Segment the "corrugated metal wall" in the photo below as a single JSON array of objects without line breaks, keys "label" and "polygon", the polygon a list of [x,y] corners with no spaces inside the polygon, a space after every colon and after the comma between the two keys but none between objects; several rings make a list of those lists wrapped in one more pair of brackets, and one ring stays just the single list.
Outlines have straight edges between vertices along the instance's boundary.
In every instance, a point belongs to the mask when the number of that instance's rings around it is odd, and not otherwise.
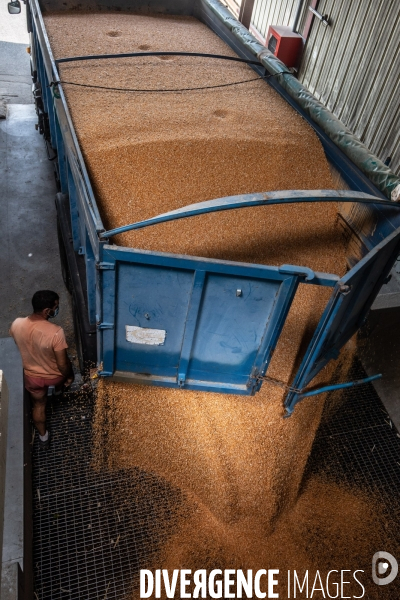
[{"label": "corrugated metal wall", "polygon": [[252,17],[252,25],[264,39],[267,35],[269,24],[290,26],[293,24],[295,14],[298,1],[296,0],[255,0]]},{"label": "corrugated metal wall", "polygon": [[[306,44],[299,74],[299,80],[326,106],[364,143],[383,161],[391,157],[390,167],[396,174],[400,173],[400,0],[319,0],[318,11],[329,16],[331,26],[325,27],[315,18]],[[253,12],[252,25],[264,38],[270,24],[291,25],[298,5],[298,0],[256,0]],[[305,0],[298,30],[302,34],[310,2]]]},{"label": "corrugated metal wall", "polygon": [[315,19],[306,45],[299,76],[301,82],[326,106],[364,143],[383,161],[391,157],[391,170],[400,174],[400,0],[322,0],[318,5],[318,12],[329,15],[331,26],[325,27]]}]

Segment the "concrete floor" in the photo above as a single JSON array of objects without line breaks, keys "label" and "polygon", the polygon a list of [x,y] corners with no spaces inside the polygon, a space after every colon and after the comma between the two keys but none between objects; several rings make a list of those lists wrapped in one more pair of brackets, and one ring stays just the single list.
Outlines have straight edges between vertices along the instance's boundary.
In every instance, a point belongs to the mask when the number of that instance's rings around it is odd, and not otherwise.
[{"label": "concrete floor", "polygon": [[67,317],[67,325],[70,332],[71,315],[64,310],[67,303],[67,295],[61,278],[56,231],[56,215],[54,201],[56,189],[52,163],[48,162],[42,138],[35,129],[37,120],[31,92],[30,59],[26,49],[29,44],[29,36],[27,32],[25,5],[21,3],[22,11],[20,15],[9,15],[6,2],[0,3],[0,92],[8,103],[7,118],[0,121],[0,162],[3,167],[0,173],[0,237],[2,244],[0,255],[0,272],[8,274],[0,289],[0,338],[7,336],[10,323],[18,316],[28,315],[31,311],[30,299],[36,289],[53,289],[61,295],[59,323],[63,325]]},{"label": "concrete floor", "polygon": [[62,325],[66,331],[68,342],[73,342],[72,319],[68,294],[65,289],[61,276],[56,227],[56,214],[54,201],[56,188],[52,163],[47,160],[43,139],[34,128],[37,120],[31,92],[30,63],[26,48],[29,42],[25,15],[9,15],[5,2],[0,4],[0,94],[8,104],[6,119],[0,121],[0,235],[1,242],[0,267],[2,278],[0,289],[0,369],[4,371],[10,393],[8,429],[2,576],[1,598],[5,600],[17,599],[18,575],[18,563],[23,569],[24,517],[23,473],[24,469],[23,446],[23,396],[22,367],[18,351],[12,339],[8,337],[9,326],[16,317],[31,314],[31,297],[37,289],[54,289],[60,296],[60,313],[55,321]]},{"label": "concrete floor", "polygon": [[52,163],[47,160],[43,139],[34,128],[37,121],[34,105],[19,105],[9,104],[7,119],[0,121],[0,161],[5,167],[0,176],[0,238],[2,242],[2,250],[0,256],[0,271],[7,274],[7,283],[2,285],[0,291],[0,337],[7,336],[10,323],[18,316],[23,316],[31,313],[31,299],[33,292],[39,289],[53,289],[59,293],[61,301],[59,321],[62,325],[66,317],[65,309],[67,294],[61,276],[56,227],[56,213],[54,200],[56,189]]},{"label": "concrete floor", "polygon": [[6,1],[0,3],[0,98],[3,98],[6,103],[25,104],[32,104],[32,96],[31,91],[32,83],[30,75],[30,59],[26,49],[29,44],[29,37],[26,26],[26,9],[25,4],[21,3],[22,10],[20,15],[9,15]]}]

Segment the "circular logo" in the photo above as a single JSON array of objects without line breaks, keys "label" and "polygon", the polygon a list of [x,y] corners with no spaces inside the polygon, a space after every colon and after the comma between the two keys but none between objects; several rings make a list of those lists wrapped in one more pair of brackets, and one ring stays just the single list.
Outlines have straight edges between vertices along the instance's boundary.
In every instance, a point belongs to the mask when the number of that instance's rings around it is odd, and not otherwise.
[{"label": "circular logo", "polygon": [[387,552],[381,551],[375,553],[372,560],[372,577],[375,584],[380,585],[387,585],[394,581],[398,573],[398,563],[394,556]]}]

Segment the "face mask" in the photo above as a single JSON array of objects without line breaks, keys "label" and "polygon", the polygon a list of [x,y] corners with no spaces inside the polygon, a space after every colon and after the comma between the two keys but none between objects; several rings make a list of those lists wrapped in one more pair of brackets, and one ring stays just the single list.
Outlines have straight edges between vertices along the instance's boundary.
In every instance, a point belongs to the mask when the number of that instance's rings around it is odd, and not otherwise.
[{"label": "face mask", "polygon": [[59,307],[57,307],[53,312],[53,314],[49,314],[49,318],[51,319],[56,317],[58,315],[59,311]]}]

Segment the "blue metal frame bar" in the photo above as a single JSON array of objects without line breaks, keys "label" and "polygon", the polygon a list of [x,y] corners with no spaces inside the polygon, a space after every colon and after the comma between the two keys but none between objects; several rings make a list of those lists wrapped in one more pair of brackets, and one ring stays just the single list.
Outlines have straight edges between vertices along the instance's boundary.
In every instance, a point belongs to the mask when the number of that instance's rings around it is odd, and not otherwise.
[{"label": "blue metal frame bar", "polygon": [[267,371],[270,362],[295,295],[299,284],[299,277],[293,276],[284,280],[276,298],[269,325],[261,342],[260,347],[255,360],[253,371],[249,379],[248,386],[253,388],[253,393],[259,390],[262,383],[260,377],[264,376]]},{"label": "blue metal frame bar", "polygon": [[135,256],[135,262],[176,268],[179,260],[179,268],[194,270],[207,270],[208,272],[234,274],[248,276],[267,277],[273,280],[283,281],[290,274],[304,278],[300,283],[306,283],[331,287],[335,286],[340,279],[340,277],[334,274],[318,272],[313,272],[314,277],[310,282],[307,278],[310,270],[306,268],[293,266],[291,271],[288,270],[291,265],[283,265],[283,271],[281,271],[282,267],[278,267],[248,263],[229,261],[199,257],[166,253],[113,246],[105,244],[103,247],[103,254],[104,260],[134,262],[131,257],[133,253]]},{"label": "blue metal frame bar", "polygon": [[107,375],[111,375],[114,371],[115,343],[115,327],[114,327],[116,315],[115,316],[116,304],[116,273],[115,269],[102,271],[101,276],[101,283],[103,291],[102,304],[102,322],[111,325],[105,329],[101,329],[101,336],[102,340],[101,344],[102,350],[103,370],[100,374]]},{"label": "blue metal frame bar", "polygon": [[[81,185],[76,181],[77,189],[84,191],[84,198],[91,215],[91,220],[92,226],[97,232],[104,231],[104,227],[100,216],[87,171],[68,108],[62,87],[59,86],[60,99],[54,98],[54,112],[57,108],[57,113],[66,148],[66,154],[69,160],[72,153],[74,156],[74,160],[77,164],[81,181]],[[41,57],[47,76],[48,82],[60,79],[59,75],[47,34],[38,0],[29,0],[32,7],[31,14],[35,32],[41,51]],[[75,178],[75,169],[72,169],[73,174]],[[51,93],[50,87],[46,92]]]},{"label": "blue metal frame bar", "polygon": [[196,326],[199,315],[199,311],[202,298],[206,274],[206,271],[196,270],[194,276],[193,285],[188,312],[186,318],[186,322],[182,345],[179,365],[178,370],[178,383],[181,388],[184,385],[189,365],[191,352],[196,329]]},{"label": "blue metal frame bar", "polygon": [[57,117],[55,114],[56,133],[56,137],[57,145],[56,143],[57,152],[59,177],[60,185],[62,193],[67,194],[68,192],[68,179],[66,163],[65,150],[64,144],[63,140],[60,125]]},{"label": "blue metal frame bar", "polygon": [[[97,372],[99,376],[111,377],[112,381],[165,387],[172,388],[177,388],[176,377],[165,377],[153,375],[149,376],[137,373],[133,373],[125,371],[118,371],[110,372],[105,370]],[[211,381],[203,381],[195,379],[187,379],[185,383],[185,390],[198,390],[219,393],[224,393],[247,396],[251,395],[247,387],[245,388],[242,384],[213,382]]]},{"label": "blue metal frame bar", "polygon": [[299,394],[299,398],[301,399],[318,395],[322,393],[328,392],[341,389],[349,388],[361,385],[366,384],[375,380],[382,378],[382,374],[378,374],[359,380],[338,384],[325,386],[320,388]]},{"label": "blue metal frame bar", "polygon": [[400,210],[400,205],[371,195],[353,191],[317,190],[287,190],[289,191],[267,192],[225,197],[188,205],[176,210],[171,211],[146,220],[134,223],[103,232],[99,235],[102,239],[128,231],[142,228],[160,223],[194,216],[207,213],[248,207],[307,202],[360,202],[368,204],[382,204]]},{"label": "blue metal frame bar", "polygon": [[74,251],[78,252],[80,245],[81,247],[79,224],[79,215],[77,205],[77,191],[74,178],[73,177],[71,169],[70,162],[67,160],[68,181],[69,199],[70,209],[71,227],[73,242]]},{"label": "blue metal frame bar", "polygon": [[86,269],[87,291],[87,301],[88,315],[90,324],[96,324],[96,260],[88,232],[86,230],[85,251],[85,263]]},{"label": "blue metal frame bar", "polygon": [[71,151],[68,154],[68,162],[72,175],[73,180],[75,184],[77,213],[79,214],[79,218],[80,238],[82,242],[85,238],[85,231],[87,231],[89,235],[94,253],[97,259],[99,242],[96,225],[93,216],[90,205],[87,201],[86,189],[84,181],[81,175],[80,167],[75,155]]},{"label": "blue metal frame bar", "polygon": [[54,108],[52,102],[52,97],[49,93],[47,73],[44,64],[43,57],[39,43],[36,28],[34,28],[33,36],[35,45],[36,64],[37,70],[38,82],[40,82],[42,99],[44,108],[47,113],[49,120],[51,143],[53,148],[57,148],[57,143],[55,125],[55,119]]}]

